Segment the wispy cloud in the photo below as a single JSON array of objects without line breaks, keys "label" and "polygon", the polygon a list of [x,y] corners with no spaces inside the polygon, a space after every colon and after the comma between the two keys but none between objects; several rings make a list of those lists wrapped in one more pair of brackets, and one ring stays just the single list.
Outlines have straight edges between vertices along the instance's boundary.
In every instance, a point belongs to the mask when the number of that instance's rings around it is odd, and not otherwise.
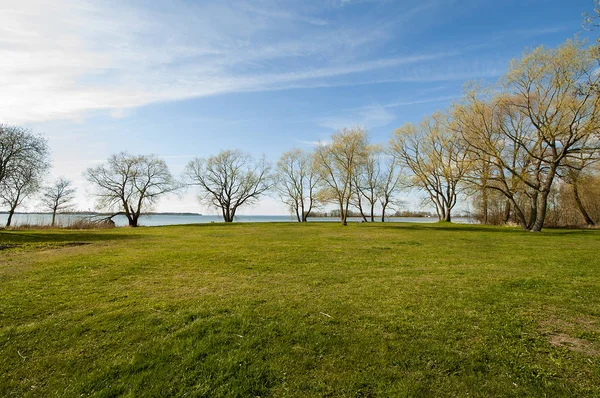
[{"label": "wispy cloud", "polygon": [[[178,2],[163,4],[158,8],[140,8],[126,2],[94,2],[87,0],[24,0],[3,5],[0,14],[0,120],[11,122],[26,122],[62,118],[79,118],[92,110],[105,110],[114,118],[127,117],[127,109],[157,102],[171,101],[224,93],[302,87],[327,86],[330,78],[429,63],[458,55],[457,51],[397,55],[390,57],[374,58],[361,55],[389,39],[381,29],[330,23],[317,12],[302,12],[267,1],[259,9],[241,1],[234,4],[214,3],[193,4]],[[414,75],[407,80],[422,78]],[[366,80],[365,76],[352,81]]]},{"label": "wispy cloud", "polygon": [[296,140],[297,143],[308,146],[315,147],[327,145],[330,143],[330,140],[319,140],[315,141],[305,140]]},{"label": "wispy cloud", "polygon": [[329,129],[336,130],[355,125],[360,125],[369,128],[381,127],[389,125],[395,118],[395,114],[382,105],[372,105],[345,112],[340,116],[322,118],[317,121],[318,125]]},{"label": "wispy cloud", "polygon": [[438,97],[407,101],[402,101],[390,103],[385,105],[385,107],[398,107],[415,105],[432,103],[441,102],[445,102],[460,98],[460,97],[456,95],[450,96],[442,96]]},{"label": "wispy cloud", "polygon": [[323,127],[334,130],[338,130],[342,128],[358,124],[369,128],[384,127],[389,125],[396,120],[396,112],[393,108],[416,105],[434,103],[444,103],[459,98],[459,96],[454,95],[452,96],[443,96],[411,100],[397,101],[384,104],[372,104],[343,111],[340,116],[321,118],[317,120],[317,125]]}]

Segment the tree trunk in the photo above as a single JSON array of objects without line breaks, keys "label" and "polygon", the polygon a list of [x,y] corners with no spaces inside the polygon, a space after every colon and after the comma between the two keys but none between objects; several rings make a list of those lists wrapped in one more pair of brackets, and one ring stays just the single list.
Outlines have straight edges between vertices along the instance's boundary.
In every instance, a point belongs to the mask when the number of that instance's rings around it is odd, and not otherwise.
[{"label": "tree trunk", "polygon": [[556,165],[551,165],[551,166],[542,189],[536,197],[536,205],[537,209],[536,214],[536,219],[531,229],[532,232],[540,232],[543,228],[547,210],[547,204],[552,185],[556,172]]},{"label": "tree trunk", "polygon": [[7,228],[11,226],[12,220],[15,210],[14,206],[13,208],[10,209],[9,214],[6,225]]},{"label": "tree trunk", "polygon": [[128,215],[128,223],[130,227],[137,227],[138,225],[138,221],[134,214],[133,216]]},{"label": "tree trunk", "polygon": [[538,203],[539,193],[537,192],[535,193],[534,193],[530,200],[531,200],[530,207],[530,211],[529,220],[527,224],[527,228],[528,230],[532,230],[536,222],[538,214],[538,209],[539,205]]},{"label": "tree trunk", "polygon": [[488,195],[487,188],[484,186],[482,190],[482,200],[483,224],[486,225],[489,223],[488,216],[488,211],[489,213],[488,206],[489,208],[488,201]]},{"label": "tree trunk", "polygon": [[54,227],[55,225],[56,213],[56,209],[53,209],[51,224],[51,227]]},{"label": "tree trunk", "polygon": [[[342,225],[345,226],[347,225],[347,210],[345,210],[344,208],[344,204],[341,200],[340,202],[340,220]],[[347,205],[346,208],[347,209]]]},{"label": "tree trunk", "polygon": [[447,207],[444,212],[444,221],[449,222],[451,222],[451,209]]},{"label": "tree trunk", "polygon": [[381,221],[382,223],[385,222],[385,213],[387,205],[383,205],[382,203],[382,212]]},{"label": "tree trunk", "polygon": [[511,213],[511,205],[510,200],[506,200],[504,210],[503,219],[503,223],[506,224],[507,224],[510,219]]},{"label": "tree trunk", "polygon": [[375,221],[374,214],[374,205],[375,204],[371,203],[370,214],[370,218],[371,222],[374,222]]},{"label": "tree trunk", "polygon": [[594,226],[597,224],[591,218],[585,208],[581,200],[578,189],[577,183],[572,183],[573,189],[573,193],[574,197],[578,210],[584,219],[586,223],[587,226]]},{"label": "tree trunk", "polygon": [[536,216],[535,221],[531,227],[531,232],[540,232],[543,228],[546,215],[547,207],[547,199],[549,195],[550,191],[546,190],[540,193],[542,194],[537,196]]},{"label": "tree trunk", "polygon": [[222,207],[222,215],[223,213],[224,222],[229,223],[233,222],[233,215],[231,211],[228,206],[224,206],[226,207]]},{"label": "tree trunk", "polygon": [[357,194],[358,200],[358,208],[362,218],[364,222],[366,222],[368,221],[365,215],[362,207],[362,203],[360,198],[360,194]]},{"label": "tree trunk", "polygon": [[313,205],[313,202],[312,197],[309,197],[309,201],[308,210],[305,211],[303,206],[302,221],[303,222],[307,222],[307,218],[310,213],[311,213]]}]

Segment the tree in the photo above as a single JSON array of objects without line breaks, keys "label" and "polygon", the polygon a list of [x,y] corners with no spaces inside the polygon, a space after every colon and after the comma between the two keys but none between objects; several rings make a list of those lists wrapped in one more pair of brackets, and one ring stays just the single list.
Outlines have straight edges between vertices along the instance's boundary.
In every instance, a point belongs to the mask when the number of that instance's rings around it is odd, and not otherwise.
[{"label": "tree", "polygon": [[561,172],[561,179],[569,186],[575,206],[574,206],[584,220],[587,226],[595,226],[596,222],[591,216],[583,200],[581,193],[583,187],[593,181],[594,175],[591,173],[594,165],[599,160],[596,158],[591,158],[591,159],[584,154],[575,154],[572,158],[568,160],[566,166]]},{"label": "tree", "polygon": [[359,165],[363,163],[367,157],[368,136],[366,131],[359,127],[349,129],[345,128],[333,135],[330,143],[320,145],[315,152],[316,163],[324,185],[323,197],[335,201],[339,207],[340,217],[342,225],[347,225],[348,210],[351,199],[355,191],[353,182],[358,169]]},{"label": "tree", "polygon": [[72,182],[64,177],[59,177],[50,185],[43,188],[41,200],[43,206],[53,212],[52,213],[51,227],[55,227],[56,214],[62,212],[69,210],[75,197],[76,189],[72,187]]},{"label": "tree", "polygon": [[397,206],[402,205],[402,201],[394,198],[394,194],[401,188],[401,175],[399,172],[399,165],[397,159],[393,156],[388,155],[383,162],[383,167],[380,180],[377,185],[377,197],[378,197],[382,212],[381,217],[381,222],[385,222],[386,211],[389,206]]},{"label": "tree", "polygon": [[597,155],[598,141],[596,135],[600,126],[600,100],[597,89],[600,79],[596,71],[595,49],[591,48],[586,49],[579,42],[569,41],[555,50],[549,50],[539,47],[519,60],[512,63],[507,74],[505,83],[507,91],[514,93],[508,100],[510,106],[514,106],[527,117],[528,129],[532,133],[526,138],[530,142],[539,142],[539,151],[532,153],[535,161],[543,164],[543,171],[536,176],[535,187],[539,193],[536,207],[537,213],[535,222],[531,228],[533,232],[541,231],[544,222],[548,198],[554,179],[562,166],[574,155],[590,158]]},{"label": "tree", "polygon": [[[502,83],[502,91],[488,99],[469,94],[462,116],[462,134],[472,152],[481,154],[480,159],[489,162],[493,167],[494,178],[498,184],[495,188],[502,191],[511,202],[523,228],[535,232],[541,231],[545,220],[549,196],[556,178],[565,167],[570,167],[572,158],[587,162],[596,157],[600,148],[598,133],[600,126],[600,100],[597,89],[600,77],[596,71],[595,48],[583,48],[580,42],[569,41],[553,51],[540,47],[512,62]],[[519,198],[524,196],[529,199],[528,221],[526,212],[519,208]],[[468,124],[472,114],[477,114],[478,120]]]},{"label": "tree", "polygon": [[600,224],[600,165],[596,163],[580,171],[578,170],[568,169],[575,175],[571,176],[567,175],[566,178],[562,178],[563,183],[558,185],[558,224],[564,226],[580,225],[582,220],[588,226],[594,226]]},{"label": "tree", "polygon": [[206,158],[197,158],[189,162],[184,173],[189,185],[194,185],[200,188],[199,201],[203,203],[221,210],[225,222],[233,222],[234,218],[239,207],[257,202],[259,198],[274,186],[274,180],[271,175],[271,167],[263,157],[256,162],[250,155],[238,150],[225,150],[214,156]]},{"label": "tree", "polygon": [[111,215],[124,214],[127,218],[130,227],[137,227],[139,218],[142,213],[142,209],[147,210],[158,201],[158,199],[166,194],[174,192],[180,188],[180,184],[171,175],[165,162],[156,155],[132,155],[126,152],[122,152],[110,156],[107,163],[86,170],[84,176],[96,188],[95,195],[98,200],[97,204],[99,208],[103,208],[113,211],[117,209],[123,210]]},{"label": "tree", "polygon": [[536,142],[528,142],[523,138],[527,133],[525,128],[526,122],[523,114],[507,106],[499,94],[488,93],[482,94],[477,89],[469,91],[463,104],[454,104],[453,125],[456,132],[461,135],[466,144],[465,150],[469,155],[473,166],[466,176],[466,181],[480,192],[485,193],[483,213],[488,213],[489,197],[488,190],[499,192],[507,198],[508,204],[505,208],[505,222],[509,219],[511,209],[524,230],[529,230],[535,221],[537,200],[536,191],[523,182],[529,177],[538,174],[537,167],[542,163],[536,162],[528,154],[536,150]]},{"label": "tree", "polygon": [[21,127],[4,125],[0,124],[0,198],[3,204],[9,206],[9,215],[6,226],[10,226],[15,210],[27,198],[39,190],[41,180],[49,165],[49,152],[46,140],[41,137]]},{"label": "tree", "polygon": [[[385,213],[389,205],[396,203],[392,195],[399,189],[400,177],[398,170],[398,162],[394,157],[389,155],[384,152],[382,147],[378,145],[369,145],[367,148],[367,155],[363,162],[358,165],[354,178],[355,194],[356,199],[354,204],[358,209],[364,221],[375,222],[375,209],[377,205],[381,206],[382,215],[381,220],[385,221]],[[364,203],[368,206],[368,214],[365,216]]]},{"label": "tree", "polygon": [[298,222],[306,222],[307,218],[316,202],[316,187],[320,180],[314,164],[315,163],[314,154],[304,152],[300,148],[284,153],[277,164],[277,187],[281,198],[289,207],[296,216]]},{"label": "tree", "polygon": [[463,182],[465,174],[469,170],[470,162],[464,148],[462,140],[450,127],[450,120],[448,115],[438,113],[430,117],[425,118],[420,125],[407,124],[396,130],[390,144],[391,149],[403,167],[410,171],[413,186],[426,192],[429,200],[434,204],[439,220],[451,221],[451,212],[456,204],[461,188],[459,184]]},{"label": "tree", "polygon": [[[368,145],[366,149],[366,155],[362,162],[359,163],[354,174],[353,181],[355,193],[355,198],[354,205],[358,210],[364,222],[370,221],[374,223],[374,217],[375,207],[378,201],[377,193],[382,171],[380,166],[381,155],[382,149],[376,145]],[[366,215],[363,206],[363,199],[368,206],[368,214]]]},{"label": "tree", "polygon": [[3,204],[9,206],[9,215],[7,220],[6,227],[11,225],[13,216],[17,207],[21,205],[27,198],[34,194],[40,189],[43,169],[25,166],[20,169],[19,173],[11,173],[0,185],[0,199]]}]

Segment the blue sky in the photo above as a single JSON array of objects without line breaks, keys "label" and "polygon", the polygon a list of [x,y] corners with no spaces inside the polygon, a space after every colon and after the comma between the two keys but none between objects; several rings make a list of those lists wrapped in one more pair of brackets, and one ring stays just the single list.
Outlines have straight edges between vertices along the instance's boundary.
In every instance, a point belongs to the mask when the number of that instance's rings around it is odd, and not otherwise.
[{"label": "blue sky", "polygon": [[[52,176],[64,175],[75,181],[79,191],[78,204],[81,209],[93,208],[93,198],[89,197],[81,173],[118,151],[162,155],[176,175],[193,156],[210,156],[222,149],[239,148],[258,156],[264,153],[274,163],[284,151],[297,147],[310,150],[316,141],[325,140],[340,127],[360,124],[368,129],[373,142],[386,142],[395,128],[443,108],[459,97],[467,80],[494,82],[505,72],[510,60],[539,45],[554,47],[577,34],[593,41],[598,33],[582,31],[582,13],[593,11],[593,0],[447,0],[397,1],[355,0],[291,1],[156,1],[0,0],[0,122],[23,125],[48,137],[53,154]],[[214,212],[196,203],[192,190],[181,199],[164,199],[156,210]],[[266,199],[243,214],[286,214],[286,209],[274,199]]]}]

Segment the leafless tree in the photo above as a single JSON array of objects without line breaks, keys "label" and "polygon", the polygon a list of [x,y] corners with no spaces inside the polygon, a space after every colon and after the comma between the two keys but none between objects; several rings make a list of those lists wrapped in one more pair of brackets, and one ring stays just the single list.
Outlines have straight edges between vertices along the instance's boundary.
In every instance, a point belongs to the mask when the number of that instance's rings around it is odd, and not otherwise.
[{"label": "leafless tree", "polygon": [[49,185],[43,188],[41,195],[41,201],[43,206],[52,212],[51,226],[54,227],[56,223],[56,214],[62,212],[72,209],[72,203],[75,198],[76,189],[72,187],[72,182],[64,177],[59,177]]},{"label": "leafless tree", "polygon": [[[600,148],[600,99],[597,88],[600,83],[600,77],[596,72],[595,48],[584,48],[579,42],[569,41],[555,49],[537,48],[520,59],[513,61],[503,81],[502,91],[491,98],[481,98],[477,95],[469,94],[461,114],[457,119],[462,125],[462,134],[470,150],[492,166],[491,179],[496,184],[489,186],[501,191],[511,202],[523,229],[538,232],[543,228],[548,204],[548,198],[552,191],[554,182],[564,168],[573,165],[572,158],[587,162],[597,156]],[[530,205],[528,210],[520,208],[520,199],[527,198]]]},{"label": "leafless tree", "polygon": [[124,214],[127,218],[130,227],[137,227],[139,218],[143,210],[148,211],[158,199],[166,194],[177,191],[181,186],[173,177],[164,161],[156,155],[132,155],[126,152],[122,152],[110,156],[107,163],[86,170],[84,175],[87,180],[94,185],[96,196],[98,200],[98,207],[112,211],[119,210],[116,214]]},{"label": "leafless tree", "polygon": [[358,165],[354,178],[355,194],[354,206],[358,209],[364,221],[374,222],[376,207],[380,205],[382,213],[381,221],[385,221],[385,214],[388,206],[398,203],[394,198],[394,194],[400,189],[400,176],[398,172],[399,165],[396,158],[386,153],[380,145],[369,145],[367,148],[367,155],[361,164]]},{"label": "leafless tree", "polygon": [[351,199],[355,192],[354,181],[359,165],[363,163],[367,157],[368,136],[366,131],[359,127],[349,129],[344,129],[333,135],[330,143],[320,145],[315,152],[317,166],[323,182],[324,188],[322,192],[322,197],[326,200],[330,200],[336,202],[339,207],[340,214],[340,218],[342,225],[347,225],[348,211]]},{"label": "leafless tree", "polygon": [[392,206],[396,207],[400,206],[404,203],[395,197],[395,195],[402,187],[402,178],[400,173],[399,162],[394,156],[386,155],[382,162],[381,177],[377,185],[377,195],[382,212],[381,217],[381,222],[385,221],[387,208]]},{"label": "leafless tree", "polygon": [[0,124],[0,198],[3,204],[9,206],[9,215],[6,226],[10,226],[15,210],[27,198],[36,192],[40,187],[43,176],[49,166],[49,152],[46,140],[24,128]]},{"label": "leafless tree", "polygon": [[0,185],[0,199],[3,204],[9,207],[9,215],[7,220],[6,227],[10,227],[16,208],[19,206],[28,198],[37,192],[40,188],[43,175],[42,176],[43,170],[35,167],[30,167],[24,166],[18,173],[10,174]]},{"label": "leafless tree", "polygon": [[200,190],[199,200],[205,204],[220,209],[225,222],[233,222],[237,211],[241,206],[257,202],[259,198],[274,186],[274,179],[271,174],[271,168],[264,157],[256,162],[250,155],[238,150],[225,150],[214,156],[206,158],[197,158],[189,162],[184,173],[189,185],[198,186]]},{"label": "leafless tree", "polygon": [[600,160],[597,156],[590,157],[585,153],[573,153],[559,173],[561,180],[569,186],[573,201],[577,210],[585,222],[587,226],[595,226],[596,222],[592,217],[585,204],[581,194],[583,186],[586,182],[589,183],[593,178],[593,174],[594,168]]},{"label": "leafless tree", "polygon": [[277,164],[277,187],[281,198],[289,207],[294,214],[299,222],[306,222],[308,216],[316,203],[317,184],[321,180],[316,170],[314,154],[305,152],[299,149],[295,149],[284,153]]},{"label": "leafless tree", "polygon": [[[382,148],[377,145],[369,145],[366,149],[366,156],[357,166],[356,171],[353,177],[353,182],[355,191],[353,204],[358,210],[364,222],[370,221],[374,223],[375,217],[375,207],[378,202],[378,187],[382,175],[381,164],[380,164]],[[365,206],[369,212],[365,215]]]},{"label": "leafless tree", "polygon": [[439,220],[451,221],[451,212],[456,204],[464,177],[470,166],[470,162],[463,147],[462,139],[452,131],[448,115],[437,113],[431,117],[425,118],[419,126],[408,124],[396,130],[390,144],[391,149],[403,167],[410,171],[413,186],[426,192],[430,202],[434,204]]},{"label": "leafless tree", "polygon": [[[474,190],[487,194],[488,189],[504,194],[508,202],[505,213],[512,211],[523,229],[529,230],[535,221],[537,201],[537,189],[533,188],[535,176],[539,176],[541,163],[527,154],[537,151],[539,144],[525,139],[527,132],[525,115],[505,106],[498,96],[478,95],[477,91],[471,91],[466,96],[465,103],[454,105],[454,128],[467,144],[465,148],[472,162],[472,167],[467,174],[465,179]],[[510,214],[505,214],[504,220],[508,221]],[[507,140],[505,133],[511,138]],[[530,184],[524,183],[531,179]],[[486,214],[489,209],[483,209]]]}]

